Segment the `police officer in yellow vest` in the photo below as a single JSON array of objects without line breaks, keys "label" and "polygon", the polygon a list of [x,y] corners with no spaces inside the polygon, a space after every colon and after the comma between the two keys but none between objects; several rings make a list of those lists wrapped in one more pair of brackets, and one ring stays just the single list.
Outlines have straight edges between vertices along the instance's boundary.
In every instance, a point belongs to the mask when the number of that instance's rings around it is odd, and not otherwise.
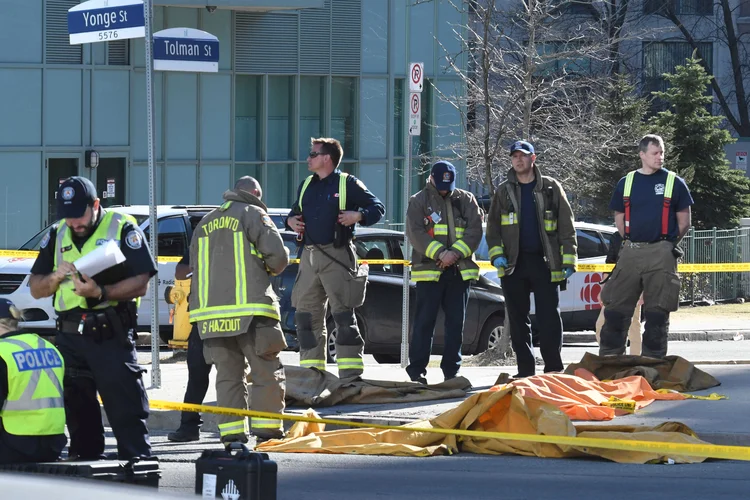
[{"label": "police officer in yellow vest", "polygon": [[64,367],[61,355],[53,345],[35,334],[18,332],[18,324],[22,317],[21,312],[8,299],[0,299],[0,405],[0,464],[53,461],[58,459],[67,441],[65,434],[65,413],[63,399],[63,379]]},{"label": "police officer in yellow vest", "polygon": [[465,315],[469,297],[470,281],[479,279],[479,268],[471,258],[482,238],[482,222],[480,210],[475,197],[469,192],[456,188],[456,168],[448,161],[439,161],[434,164],[426,187],[410,198],[407,212],[406,233],[413,246],[411,279],[416,282],[416,296],[415,315],[409,356],[410,363],[406,370],[412,380],[426,384],[426,370],[432,349],[434,331],[438,313],[442,306],[445,317],[444,346],[441,367],[446,381],[456,377],[462,361],[461,353]]},{"label": "police officer in yellow vest", "polygon": [[[146,422],[149,414],[147,394],[141,378],[144,371],[138,364],[135,347],[137,324],[137,299],[146,294],[149,279],[158,272],[143,233],[132,216],[102,209],[94,187],[90,180],[75,176],[64,181],[57,191],[57,209],[60,219],[41,240],[39,254],[31,270],[30,289],[32,296],[38,299],[51,296],[58,316],[56,344],[65,362],[64,394],[67,424],[71,439],[69,457],[92,461],[102,457],[104,450],[104,432],[97,392],[101,398],[117,442],[118,458],[125,460],[137,457],[151,457],[151,449]],[[120,248],[126,260],[91,277],[77,271],[74,262],[111,241]]]},{"label": "police officer in yellow vest", "polygon": [[333,318],[337,328],[336,350],[339,378],[353,379],[361,375],[364,367],[362,358],[364,346],[353,311],[363,303],[367,276],[359,268],[352,243],[355,223],[368,227],[378,222],[385,213],[385,208],[378,198],[373,195],[360,180],[337,169],[344,154],[339,140],[328,138],[311,139],[311,150],[307,158],[308,170],[314,173],[299,186],[297,198],[287,220],[287,226],[303,239],[304,245],[296,281],[292,293],[292,305],[296,308],[295,319],[300,347],[300,366],[325,370],[327,354],[325,319],[326,305],[330,299]]},{"label": "police officer in yellow vest", "polygon": [[[217,404],[221,407],[247,409],[247,391],[244,383],[245,359],[249,362],[252,375],[252,394],[250,405],[252,410],[281,414],[285,407],[285,373],[278,354],[287,346],[280,324],[279,299],[273,291],[270,276],[280,274],[289,263],[288,251],[261,198],[262,192],[256,179],[248,176],[239,179],[233,189],[223,193],[225,203],[204,217],[196,228],[192,239],[189,259],[193,270],[189,302],[191,322],[196,323],[203,342],[206,361],[216,365]],[[223,443],[248,442],[246,419],[232,416],[218,415],[220,438]],[[283,437],[283,423],[280,419],[251,417],[251,430],[257,441]]]}]

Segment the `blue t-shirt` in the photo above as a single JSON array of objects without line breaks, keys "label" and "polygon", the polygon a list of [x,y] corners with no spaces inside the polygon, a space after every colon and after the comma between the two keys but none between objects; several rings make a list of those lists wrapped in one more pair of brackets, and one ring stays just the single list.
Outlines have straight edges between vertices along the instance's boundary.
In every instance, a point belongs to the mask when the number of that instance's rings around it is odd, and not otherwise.
[{"label": "blue t-shirt", "polygon": [[520,246],[521,252],[539,254],[543,252],[537,213],[534,195],[534,191],[537,181],[536,179],[528,184],[519,183],[521,189],[520,226]]},{"label": "blue t-shirt", "polygon": [[[635,242],[651,242],[658,241],[661,237],[663,195],[667,178],[667,170],[663,168],[653,174],[649,175],[636,172],[634,177],[630,195],[630,239]],[[676,213],[692,205],[694,202],[687,186],[682,178],[677,176],[674,182],[669,212],[669,219],[667,239],[674,242],[677,238],[678,232]],[[619,212],[625,212],[623,196],[626,177],[622,177],[617,185],[609,205],[610,209]]]}]

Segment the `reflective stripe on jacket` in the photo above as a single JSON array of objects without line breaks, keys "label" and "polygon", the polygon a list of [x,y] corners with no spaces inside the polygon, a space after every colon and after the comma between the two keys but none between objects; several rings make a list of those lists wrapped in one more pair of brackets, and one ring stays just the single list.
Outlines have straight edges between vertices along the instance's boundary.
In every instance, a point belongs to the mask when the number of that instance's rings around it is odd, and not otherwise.
[{"label": "reflective stripe on jacket", "polygon": [[[346,210],[347,188],[347,177],[349,174],[345,172],[341,172],[339,175],[339,209],[343,211]],[[304,196],[306,190],[313,179],[314,175],[310,175],[305,180],[301,189],[299,197],[299,208],[301,214],[302,212],[302,203]]]},{"label": "reflective stripe on jacket", "polygon": [[61,355],[54,345],[35,334],[28,333],[0,338],[0,356],[6,364],[8,394],[0,412],[4,429],[10,434],[22,436],[42,436],[64,434],[66,423],[63,396],[64,363]]},{"label": "reflective stripe on jacket", "polygon": [[[115,241],[119,246],[122,229],[125,224],[130,223],[135,227],[138,223],[131,215],[110,211],[104,211],[101,220],[94,231],[88,238],[79,251],[72,238],[72,232],[63,219],[59,222],[56,236],[53,271],[57,269],[60,262],[64,261],[72,263],[111,240]],[[76,295],[74,291],[74,282],[68,278],[60,284],[54,298],[54,309],[59,312],[69,311],[76,308],[89,309],[86,298]],[[97,304],[93,309],[100,309],[117,305],[116,300]]]},{"label": "reflective stripe on jacket", "polygon": [[279,274],[289,263],[288,252],[276,227],[267,214],[265,205],[256,197],[246,192],[226,191],[224,195],[225,203],[205,216],[196,228],[191,242],[190,259],[193,269],[189,302],[191,322],[198,323],[198,329],[202,338],[238,335],[247,331],[253,316],[262,316],[280,320],[279,300],[272,288],[270,274]]},{"label": "reflective stripe on jacket", "polygon": [[[550,177],[542,176],[538,167],[533,166],[537,182],[533,192],[544,256],[551,273],[551,281],[556,282],[564,280],[563,266],[577,268],[577,241],[572,210],[562,187],[559,182]],[[512,273],[517,261],[520,247],[520,210],[521,190],[514,170],[510,168],[506,180],[496,189],[487,218],[486,238],[489,249],[489,261],[494,261],[496,257],[505,256],[508,264],[507,268],[500,268],[497,272],[499,277]]]},{"label": "reflective stripe on jacket", "polygon": [[[479,276],[479,268],[472,258],[481,241],[482,231],[482,221],[478,204],[473,194],[457,188],[444,199],[432,183],[428,182],[425,188],[411,197],[407,212],[406,233],[413,248],[411,260],[412,264],[411,278],[415,281],[438,281],[443,270],[438,267],[437,260],[442,251],[448,249],[458,252],[461,258],[456,262],[464,280],[477,280]],[[455,232],[455,238],[451,234],[451,224]],[[452,222],[449,212],[453,215]]]}]

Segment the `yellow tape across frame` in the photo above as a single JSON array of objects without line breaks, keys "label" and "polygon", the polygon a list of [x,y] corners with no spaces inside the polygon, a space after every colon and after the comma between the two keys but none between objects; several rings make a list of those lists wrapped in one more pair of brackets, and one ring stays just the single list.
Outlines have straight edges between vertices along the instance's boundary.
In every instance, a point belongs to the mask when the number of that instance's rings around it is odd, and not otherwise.
[{"label": "yellow tape across frame", "polygon": [[[720,263],[698,264],[678,264],[678,272],[690,273],[707,272],[750,272],[750,262],[744,263]],[[577,266],[577,272],[611,272],[614,266],[613,264],[583,264],[579,263]],[[36,258],[38,251],[0,250],[0,257],[21,258]],[[392,265],[402,265],[411,266],[410,261],[398,259],[360,259],[360,263]],[[158,263],[176,263],[180,261],[182,257],[172,257],[158,256]],[[492,270],[496,268],[488,261],[476,261],[481,269]],[[290,263],[298,264],[300,259],[290,259]]]},{"label": "yellow tape across frame", "polygon": [[435,428],[419,428],[366,423],[324,418],[316,418],[296,415],[218,407],[156,400],[151,400],[149,406],[153,409],[209,413],[234,416],[276,419],[300,422],[320,423],[340,426],[412,432],[429,432],[438,434],[553,444],[586,448],[611,449],[629,451],[657,453],[663,455],[673,455],[750,461],[750,447],[705,444],[693,444],[611,439],[496,432]]}]

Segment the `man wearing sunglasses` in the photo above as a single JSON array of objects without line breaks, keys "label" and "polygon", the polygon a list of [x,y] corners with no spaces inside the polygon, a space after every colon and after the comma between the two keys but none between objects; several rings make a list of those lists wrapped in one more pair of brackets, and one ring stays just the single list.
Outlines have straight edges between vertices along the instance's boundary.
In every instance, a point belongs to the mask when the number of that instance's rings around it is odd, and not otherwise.
[{"label": "man wearing sunglasses", "polygon": [[300,366],[322,370],[326,370],[326,348],[325,311],[329,299],[337,330],[336,343],[339,378],[353,380],[363,373],[363,355],[364,343],[355,320],[354,309],[363,304],[367,274],[360,271],[352,241],[355,224],[370,226],[378,222],[386,211],[380,200],[369,191],[362,181],[338,169],[343,153],[340,141],[330,138],[313,138],[311,150],[307,160],[308,168],[312,174],[299,186],[297,197],[287,220],[287,227],[296,232],[304,245],[296,281],[292,293],[292,305],[296,308],[295,319],[300,349]]}]

